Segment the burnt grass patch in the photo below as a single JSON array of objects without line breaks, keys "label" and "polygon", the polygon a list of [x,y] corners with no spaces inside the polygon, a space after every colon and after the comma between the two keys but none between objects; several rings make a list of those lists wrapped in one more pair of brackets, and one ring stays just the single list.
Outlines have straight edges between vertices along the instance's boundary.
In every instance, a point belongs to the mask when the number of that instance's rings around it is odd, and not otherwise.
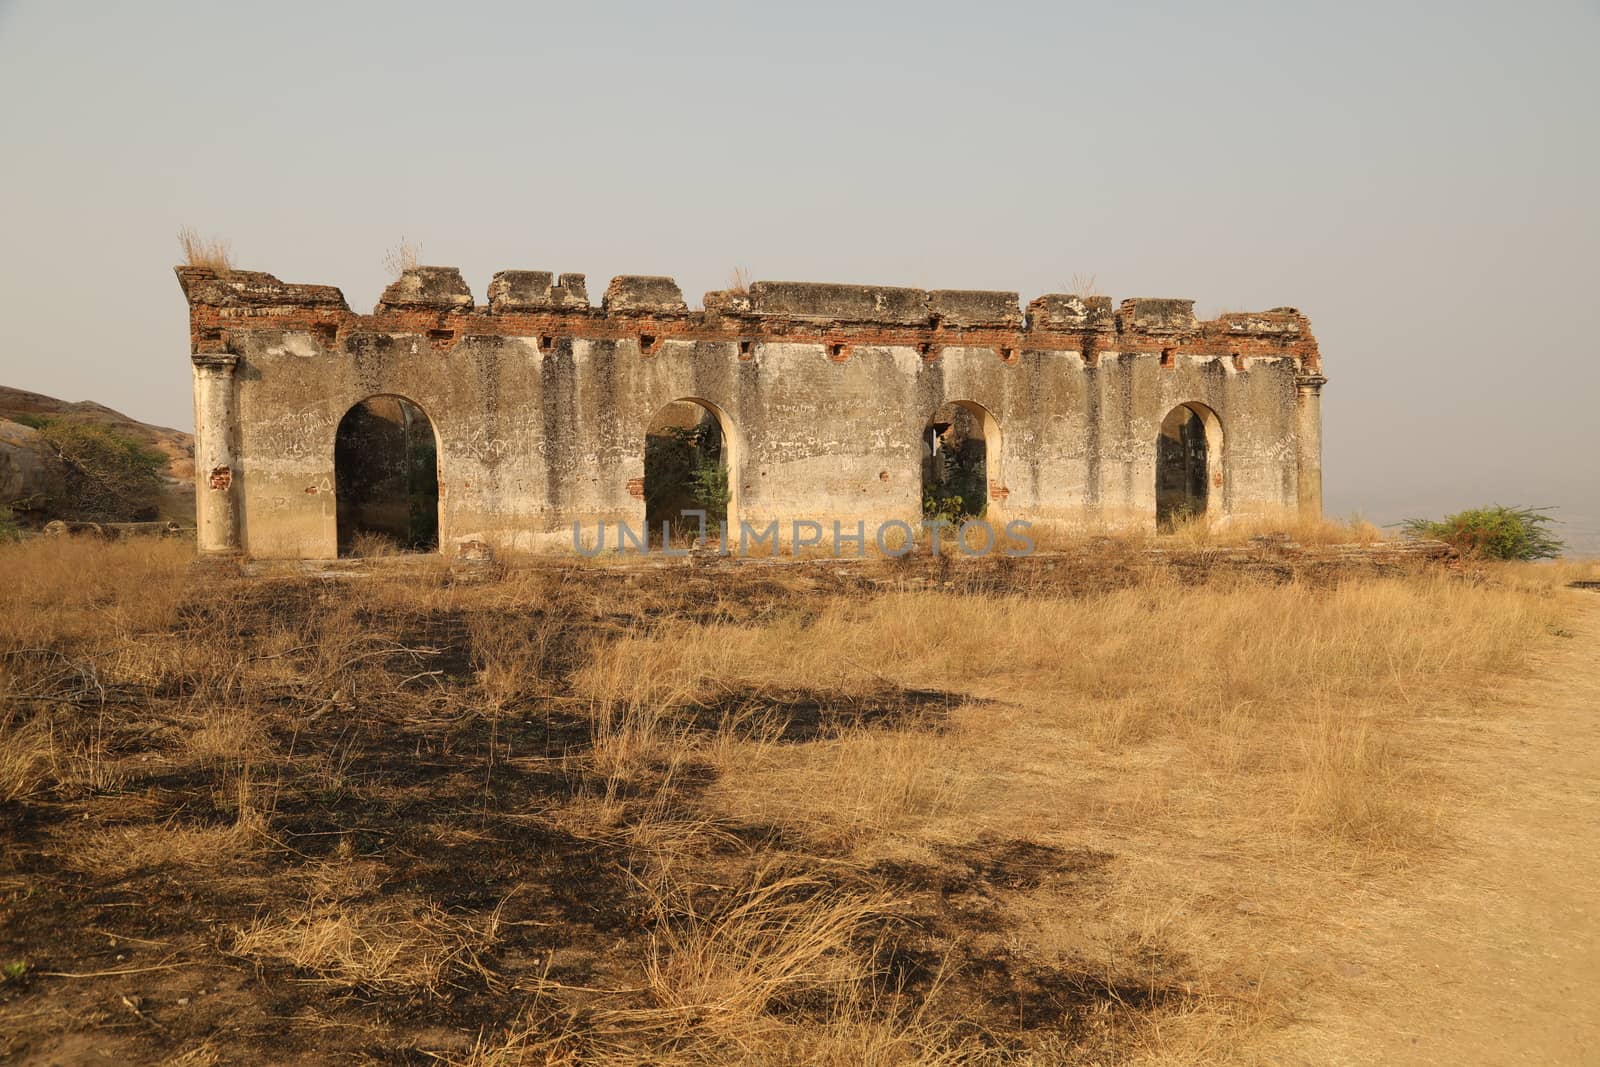
[{"label": "burnt grass patch", "polygon": [[[608,780],[585,765],[595,737],[590,707],[570,693],[569,678],[616,639],[667,622],[751,623],[818,615],[839,591],[875,596],[872,583],[846,575],[706,579],[602,572],[571,581],[556,573],[526,606],[462,596],[452,604],[363,596],[361,588],[313,578],[198,583],[153,647],[207,652],[150,666],[150,682],[89,699],[94,665],[109,654],[84,637],[44,655],[13,656],[14,675],[54,725],[55,760],[38,789],[0,804],[0,964],[24,963],[21,975],[0,982],[0,1060],[52,1062],[87,1046],[130,1062],[159,1062],[209,1042],[226,1062],[437,1064],[531,1009],[556,1034],[579,1026],[594,1003],[636,1003],[657,911],[625,842],[648,817],[694,821],[697,799],[716,773],[709,765],[647,766],[638,779]],[[1095,1014],[1132,1018],[1170,1005],[1181,961],[1145,960],[1146,979],[1027,960],[1004,949],[1006,899],[1040,888],[1094,894],[1113,857],[1019,840],[983,838],[935,849],[935,863],[882,863],[838,881],[842,888],[890,888],[900,903],[867,945],[886,995],[953,997],[984,1041],[1024,1050],[1033,1031],[1073,1035]],[[498,931],[478,952],[485,973],[461,973],[434,994],[380,992],[268,958],[245,958],[230,950],[240,930],[327,904],[375,911],[420,902]],[[793,746],[863,730],[940,730],[965,694],[884,684],[863,691],[740,688],[670,714],[698,736],[745,729]],[[732,821],[681,862],[707,884],[726,885],[763,864],[849,866],[821,854],[797,828]],[[484,626],[540,635],[524,693],[490,713],[478,685]],[[225,724],[231,708],[259,725],[259,748],[195,758],[182,745],[201,713]],[[98,868],[81,860],[125,833],[175,844],[137,863]],[[800,998],[774,1004],[774,1012],[824,1018],[829,1005]],[[228,855],[206,854],[205,835],[239,830]]]},{"label": "burnt grass patch", "polygon": [[884,988],[899,995],[952,997],[966,1006],[966,1017],[1000,1043],[1025,1044],[1006,1034],[1046,1030],[1085,1041],[1142,1014],[1178,1005],[1192,995],[1181,979],[1187,968],[1186,960],[1144,948],[1128,955],[1114,972],[1087,960],[1044,962],[1019,950],[1010,936],[1003,905],[1019,893],[1044,887],[1086,897],[1106,888],[1114,855],[1091,849],[1064,849],[1026,840],[1003,840],[985,836],[964,844],[939,847],[937,863],[880,862],[862,873],[866,883],[891,889],[904,904],[874,944],[875,956]]},{"label": "burnt grass patch", "polygon": [[730,690],[712,701],[692,707],[690,722],[697,730],[714,733],[726,725],[743,734],[769,732],[770,739],[783,743],[803,743],[834,737],[858,729],[941,729],[951,709],[970,700],[963,695],[941,691],[884,685],[864,692],[843,692],[824,689],[792,689],[774,690],[745,687]]}]

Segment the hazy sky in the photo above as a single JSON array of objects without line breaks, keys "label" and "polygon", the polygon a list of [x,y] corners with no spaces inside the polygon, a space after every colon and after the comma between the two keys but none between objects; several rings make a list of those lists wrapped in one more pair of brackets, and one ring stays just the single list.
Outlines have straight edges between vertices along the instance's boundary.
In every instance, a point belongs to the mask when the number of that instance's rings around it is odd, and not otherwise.
[{"label": "hazy sky", "polygon": [[422,245],[423,262],[460,265],[480,301],[495,269],[587,271],[595,295],[615,273],[674,274],[692,302],[743,264],[755,277],[1021,290],[1024,301],[1087,274],[1110,296],[1192,296],[1200,313],[1293,304],[1310,315],[1325,357],[1326,498],[1330,512],[1385,520],[1488,502],[1557,504],[1573,535],[1600,533],[1600,268],[1600,6],[1575,2],[1386,4],[905,3],[663,4],[410,3],[0,2],[0,384],[105,403],[150,422],[192,426],[185,306],[172,273],[180,225],[229,238],[236,266],[342,287],[354,309],[369,311],[386,279],[383,254],[404,236]]}]

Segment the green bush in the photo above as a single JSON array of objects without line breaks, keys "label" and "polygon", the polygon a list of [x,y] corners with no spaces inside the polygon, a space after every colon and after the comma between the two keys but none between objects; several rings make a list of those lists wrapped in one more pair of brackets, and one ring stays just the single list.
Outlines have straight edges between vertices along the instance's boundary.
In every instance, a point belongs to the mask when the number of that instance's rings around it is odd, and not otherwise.
[{"label": "green bush", "polygon": [[987,506],[987,472],[985,447],[983,440],[967,440],[958,447],[945,453],[940,477],[924,486],[923,512],[926,519],[942,519],[956,525],[971,519],[984,517]]},{"label": "green bush", "polygon": [[923,515],[926,520],[942,520],[953,526],[958,526],[968,519],[974,517],[962,496],[936,488],[925,490],[923,498]]},{"label": "green bush", "polygon": [[1494,505],[1460,512],[1438,521],[1423,519],[1409,519],[1399,525],[1410,536],[1444,541],[1466,554],[1487,558],[1506,560],[1534,560],[1558,557],[1565,545],[1548,530],[1547,525],[1555,520],[1545,513],[1550,508],[1511,507]]},{"label": "green bush", "polygon": [[66,483],[60,499],[53,502],[53,512],[78,521],[136,521],[156,518],[162,485],[160,473],[168,464],[167,456],[102,425],[54,418],[42,426],[38,433],[67,467]]},{"label": "green bush", "polygon": [[645,455],[645,485],[647,522],[652,530],[659,530],[662,522],[669,521],[677,528],[683,527],[682,510],[699,509],[706,511],[708,529],[714,529],[717,523],[726,521],[731,494],[728,472],[723,460],[723,446],[719,425],[711,421],[694,428],[668,428],[647,436]]},{"label": "green bush", "polygon": [[0,544],[11,543],[21,540],[22,532],[10,508],[4,505],[0,505]]},{"label": "green bush", "polygon": [[694,470],[691,480],[691,494],[697,505],[707,511],[709,523],[726,521],[728,505],[731,495],[727,468],[717,459],[703,457]]}]

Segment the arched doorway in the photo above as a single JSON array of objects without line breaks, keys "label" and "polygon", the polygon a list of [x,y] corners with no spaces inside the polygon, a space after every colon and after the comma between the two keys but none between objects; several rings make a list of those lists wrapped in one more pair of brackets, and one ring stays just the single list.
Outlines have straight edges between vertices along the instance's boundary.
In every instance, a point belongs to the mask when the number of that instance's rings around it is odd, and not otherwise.
[{"label": "arched doorway", "polygon": [[1158,529],[1170,529],[1177,523],[1199,518],[1217,510],[1211,498],[1211,490],[1222,486],[1222,427],[1215,413],[1203,404],[1187,403],[1174,408],[1163,420],[1156,442],[1156,508]]},{"label": "arched doorway", "polygon": [[921,454],[922,459],[923,509],[925,517],[946,519],[953,522],[987,516],[993,497],[991,486],[999,484],[1000,434],[997,422],[988,410],[975,402],[959,400],[946,402],[935,411],[923,429]]},{"label": "arched doorway", "polygon": [[698,519],[683,512],[705,511],[707,538],[716,540],[719,524],[731,523],[734,512],[733,435],[722,411],[708,402],[693,398],[680,398],[665,405],[653,414],[645,430],[643,491],[650,544],[662,544],[663,524],[669,524],[673,545],[690,544],[699,533]]},{"label": "arched doorway", "polygon": [[426,414],[409,400],[393,395],[377,395],[356,404],[340,419],[335,442],[335,476],[338,548],[340,555],[373,554],[387,550],[432,551],[438,547],[439,526],[437,445],[434,430]]}]

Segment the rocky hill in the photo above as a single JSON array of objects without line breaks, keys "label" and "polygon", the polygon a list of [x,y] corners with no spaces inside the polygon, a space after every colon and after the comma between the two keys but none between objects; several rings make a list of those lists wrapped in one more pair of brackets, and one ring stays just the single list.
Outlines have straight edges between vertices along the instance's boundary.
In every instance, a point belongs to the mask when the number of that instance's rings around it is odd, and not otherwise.
[{"label": "rocky hill", "polygon": [[28,391],[0,386],[0,504],[14,508],[26,520],[41,522],[65,516],[63,508],[71,503],[61,499],[67,473],[65,464],[41,437],[38,427],[48,421],[63,420],[100,426],[166,457],[168,466],[162,473],[163,490],[159,504],[160,517],[186,523],[193,522],[194,448],[192,435],[175,429],[143,423],[104,405],[89,401],[70,402]]}]

